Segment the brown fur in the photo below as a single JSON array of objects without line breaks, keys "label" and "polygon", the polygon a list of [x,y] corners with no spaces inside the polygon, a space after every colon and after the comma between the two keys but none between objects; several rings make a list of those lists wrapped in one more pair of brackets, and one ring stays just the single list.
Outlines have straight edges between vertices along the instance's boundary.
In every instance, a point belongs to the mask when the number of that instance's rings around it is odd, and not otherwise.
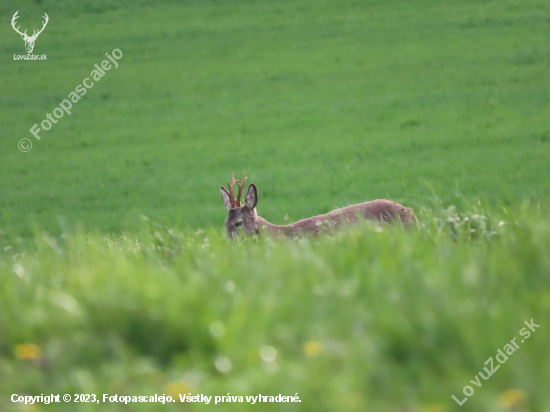
[{"label": "brown fur", "polygon": [[310,234],[316,237],[322,230],[332,229],[337,230],[347,224],[354,224],[360,215],[364,219],[390,223],[399,220],[406,226],[414,225],[417,221],[412,209],[392,201],[381,199],[362,203],[334,210],[326,214],[312,217],[301,220],[289,225],[274,225],[257,215],[256,208],[258,200],[256,185],[251,184],[246,192],[244,205],[236,205],[230,193],[222,185],[221,193],[224,203],[229,212],[226,222],[227,235],[231,238],[241,232],[248,234],[260,234],[260,230],[264,230],[273,237],[285,236],[290,237]]},{"label": "brown fur", "polygon": [[257,220],[259,228],[263,228],[274,237],[283,236],[291,237],[305,234],[318,235],[322,230],[331,229],[337,230],[346,224],[354,224],[357,220],[358,216],[368,220],[375,220],[389,223],[400,219],[404,226],[409,226],[416,223],[416,218],[411,208],[405,207],[395,202],[383,199],[379,199],[334,210],[326,214],[312,217],[301,220],[289,225],[275,225],[270,223],[258,215]]}]

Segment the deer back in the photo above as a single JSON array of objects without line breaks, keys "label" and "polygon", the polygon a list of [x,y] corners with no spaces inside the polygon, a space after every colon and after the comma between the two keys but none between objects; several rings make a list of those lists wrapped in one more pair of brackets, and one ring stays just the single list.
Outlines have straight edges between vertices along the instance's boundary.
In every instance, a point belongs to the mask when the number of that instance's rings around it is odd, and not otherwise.
[{"label": "deer back", "polygon": [[310,234],[314,236],[318,235],[320,231],[328,229],[337,229],[346,224],[354,224],[359,217],[368,220],[375,220],[381,222],[391,222],[400,220],[404,226],[409,226],[415,224],[417,220],[412,209],[404,206],[398,203],[383,199],[371,201],[336,209],[326,214],[315,216],[298,221],[293,224],[284,226],[272,225],[264,219],[258,216],[258,227],[268,229],[271,234],[277,236],[295,236],[301,234]]}]

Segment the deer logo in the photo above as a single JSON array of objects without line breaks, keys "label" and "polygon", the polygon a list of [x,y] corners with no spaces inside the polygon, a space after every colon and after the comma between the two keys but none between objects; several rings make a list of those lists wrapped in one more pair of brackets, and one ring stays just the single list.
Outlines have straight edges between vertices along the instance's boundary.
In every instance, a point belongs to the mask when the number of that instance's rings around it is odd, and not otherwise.
[{"label": "deer logo", "polygon": [[17,33],[19,33],[25,42],[25,47],[28,54],[32,53],[36,40],[39,35],[44,29],[49,21],[49,17],[45,12],[44,16],[45,20],[43,26],[40,30],[34,30],[32,36],[27,36],[27,30],[24,32],[19,31],[19,27],[16,27],[16,20],[19,16],[18,15],[18,11],[16,11],[12,19],[12,26]]}]

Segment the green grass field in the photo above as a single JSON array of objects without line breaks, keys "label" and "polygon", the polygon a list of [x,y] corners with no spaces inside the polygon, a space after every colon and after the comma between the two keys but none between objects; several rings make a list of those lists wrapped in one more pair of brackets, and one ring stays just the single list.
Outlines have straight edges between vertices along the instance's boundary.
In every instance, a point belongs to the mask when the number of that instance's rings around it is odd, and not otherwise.
[{"label": "green grass field", "polygon": [[[550,4],[542,0],[460,1],[207,1],[24,1],[0,4],[0,324],[0,411],[332,410],[442,411],[517,410],[550,410],[547,344],[549,338],[550,200]],[[385,197],[415,208],[420,226],[410,231],[369,226],[314,240],[227,242],[222,236],[225,213],[218,187],[243,169],[259,190],[258,214],[278,225],[367,200]],[[181,393],[216,395],[300,395],[301,403],[245,404],[65,404],[24,406],[10,401],[11,394],[81,393],[143,395]],[[124,51],[118,67],[107,72],[58,123],[35,139],[28,130],[54,110],[113,49]],[[469,382],[531,319],[541,326],[481,388]],[[32,53],[48,55],[46,61],[15,61],[12,55],[25,54],[24,42],[9,24],[17,9],[22,30],[39,29],[45,12],[50,18]],[[476,391],[461,407],[454,400],[467,384]],[[23,137],[32,140],[32,150],[24,154],[16,147]]]}]

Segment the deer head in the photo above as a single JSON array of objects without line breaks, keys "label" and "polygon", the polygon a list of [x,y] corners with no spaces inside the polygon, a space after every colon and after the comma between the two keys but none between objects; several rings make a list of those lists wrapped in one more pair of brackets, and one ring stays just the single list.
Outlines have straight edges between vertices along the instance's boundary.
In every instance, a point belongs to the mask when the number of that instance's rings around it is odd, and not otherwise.
[{"label": "deer head", "polygon": [[25,46],[28,54],[32,53],[36,40],[39,35],[44,29],[48,23],[49,19],[48,15],[45,13],[44,17],[45,19],[43,26],[39,31],[35,30],[33,31],[33,35],[29,36],[27,35],[26,30],[23,33],[19,31],[19,27],[15,27],[16,20],[19,16],[17,10],[12,19],[12,26],[17,33],[19,33],[25,42]]},{"label": "deer head", "polygon": [[[228,212],[228,216],[225,222],[228,237],[232,239],[241,232],[245,234],[258,234],[257,212],[255,208],[258,200],[257,195],[257,190],[255,184],[250,184],[244,199],[245,203],[242,206],[240,202],[243,187],[247,178],[243,173],[243,181],[235,180],[233,172],[231,185],[228,181],[227,183],[229,191],[223,186],[221,186],[221,194],[223,202]],[[234,196],[234,185],[237,183],[242,183],[238,185],[238,195],[236,200]]]}]

